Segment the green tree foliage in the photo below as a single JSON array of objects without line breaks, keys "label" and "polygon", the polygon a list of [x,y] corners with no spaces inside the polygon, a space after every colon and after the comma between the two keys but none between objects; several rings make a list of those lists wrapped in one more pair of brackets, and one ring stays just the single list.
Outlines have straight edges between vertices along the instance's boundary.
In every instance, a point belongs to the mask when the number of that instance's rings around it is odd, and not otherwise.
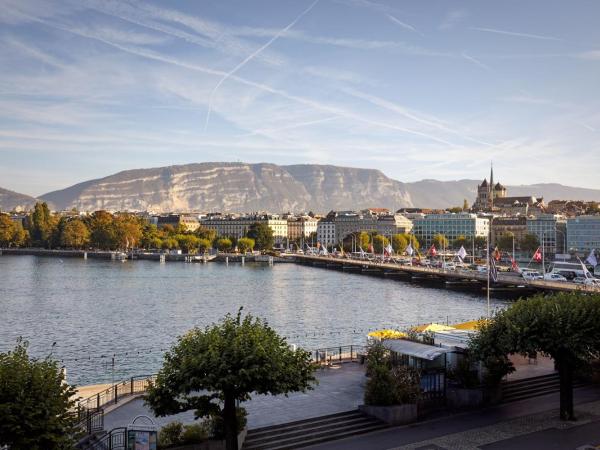
[{"label": "green tree foliage", "polygon": [[165,250],[176,249],[178,248],[178,242],[175,238],[171,237],[166,237],[166,238],[162,240],[161,248]]},{"label": "green tree foliage", "polygon": [[21,224],[12,220],[9,215],[4,214],[0,214],[0,247],[17,247],[25,245],[27,243],[29,236],[26,230],[24,230]]},{"label": "green tree foliage", "polygon": [[34,207],[34,210],[28,218],[28,229],[33,246],[45,247],[49,247],[54,230],[58,223],[58,219],[52,215],[46,203],[37,202]]},{"label": "green tree foliage", "polygon": [[201,239],[205,239],[211,241],[211,242],[215,240],[217,234],[216,230],[212,229],[210,229],[201,225],[194,231],[195,235]]},{"label": "green tree foliage", "polygon": [[[478,249],[485,249],[487,244],[487,240],[486,237],[482,236],[476,236],[475,239],[475,247]],[[472,241],[470,240],[469,239],[469,244],[472,245]]]},{"label": "green tree foliage", "polygon": [[419,250],[420,246],[420,243],[418,239],[415,235],[411,234],[405,234],[405,236],[412,247],[414,251],[415,251]]},{"label": "green tree foliage", "polygon": [[540,247],[540,242],[536,234],[527,234],[520,240],[519,247],[523,250],[531,253],[536,251],[536,249]]},{"label": "green tree foliage", "polygon": [[441,234],[437,234],[433,236],[433,240],[432,241],[436,248],[436,249],[440,250],[448,247],[449,246],[449,242],[445,235]]},{"label": "green tree foliage", "polygon": [[373,244],[375,253],[381,254],[385,248],[389,243],[389,239],[386,237],[382,235],[375,235],[373,239]]},{"label": "green tree foliage", "polygon": [[365,251],[367,251],[369,246],[371,242],[371,236],[368,232],[364,231],[361,231],[358,236],[358,241],[359,247],[360,247]]},{"label": "green tree foliage", "polygon": [[256,222],[250,226],[248,231],[247,236],[255,241],[255,245],[257,249],[262,250],[270,250],[273,248],[275,241],[273,231],[266,223]]},{"label": "green tree foliage", "polygon": [[90,237],[90,233],[85,223],[81,219],[75,218],[67,221],[61,232],[60,243],[63,247],[79,249],[85,247],[89,243]]},{"label": "green tree foliage", "polygon": [[[512,253],[514,235],[512,232],[508,232],[496,238],[496,243],[497,247],[501,250],[507,251],[511,251]],[[516,240],[515,243],[515,247],[516,247],[518,243]]]},{"label": "green tree foliage", "polygon": [[218,238],[216,241],[216,246],[218,250],[222,251],[226,251],[232,248],[232,241],[228,238]]},{"label": "green tree foliage", "polygon": [[148,249],[153,249],[160,248],[162,243],[161,239],[163,235],[162,231],[159,231],[156,225],[148,223],[143,226],[142,235],[140,243],[141,247]]},{"label": "green tree foliage", "polygon": [[207,251],[211,248],[212,248],[212,245],[210,240],[202,238],[199,238],[198,243],[198,248],[201,253],[205,253]]},{"label": "green tree foliage", "polygon": [[391,239],[392,246],[395,252],[401,254],[405,251],[408,245],[408,240],[407,235],[403,234],[396,234],[392,236],[392,241]]},{"label": "green tree foliage", "polygon": [[573,375],[575,370],[587,366],[600,352],[600,294],[587,295],[582,292],[555,294],[551,296],[538,295],[532,298],[520,300],[509,308],[496,314],[490,322],[482,326],[478,335],[473,338],[470,347],[471,354],[495,373],[497,382],[505,373],[509,373],[515,369],[508,359],[509,354],[533,355],[540,353],[551,357],[555,362],[560,376],[560,417],[564,420],[574,420],[573,399]]},{"label": "green tree foliage", "polygon": [[452,207],[446,210],[449,211],[447,212],[458,214],[456,213],[461,213],[463,210],[463,208],[456,206],[457,207]]},{"label": "green tree foliage", "polygon": [[198,248],[200,239],[194,235],[190,234],[179,234],[174,236],[178,243],[179,248],[185,253],[195,253]]},{"label": "green tree foliage", "polygon": [[74,445],[75,426],[77,418],[74,412],[74,402],[75,388],[67,384],[57,362],[48,357],[41,360],[31,359],[28,354],[28,344],[19,340],[14,350],[6,353],[0,353],[0,447],[6,445],[13,450],[71,450]]},{"label": "green tree foliage", "polygon": [[470,248],[471,242],[469,238],[468,240],[465,236],[461,235],[454,239],[452,243],[452,247],[456,249],[460,249],[461,246],[466,248],[464,249],[466,249]]},{"label": "green tree foliage", "polygon": [[114,231],[117,247],[125,250],[139,246],[143,235],[143,227],[139,218],[131,214],[120,214],[114,217],[113,223]]},{"label": "green tree foliage", "polygon": [[202,329],[196,328],[181,336],[172,349],[165,354],[163,365],[154,384],[150,386],[145,400],[156,415],[164,416],[195,409],[196,418],[220,414],[223,418],[227,450],[237,450],[237,426],[236,401],[249,401],[251,393],[277,395],[310,389],[315,379],[313,375],[314,367],[309,353],[300,349],[292,350],[284,338],[280,337],[264,320],[248,315],[242,318],[241,309],[236,316],[227,315],[220,323]]},{"label": "green tree foliage", "polygon": [[255,245],[255,243],[253,239],[249,238],[240,238],[237,243],[238,248],[241,253],[245,253],[248,251],[252,251]]},{"label": "green tree foliage", "polygon": [[89,219],[90,239],[90,243],[95,247],[105,250],[111,250],[116,248],[118,243],[116,232],[113,222],[113,215],[105,211],[95,211]]}]

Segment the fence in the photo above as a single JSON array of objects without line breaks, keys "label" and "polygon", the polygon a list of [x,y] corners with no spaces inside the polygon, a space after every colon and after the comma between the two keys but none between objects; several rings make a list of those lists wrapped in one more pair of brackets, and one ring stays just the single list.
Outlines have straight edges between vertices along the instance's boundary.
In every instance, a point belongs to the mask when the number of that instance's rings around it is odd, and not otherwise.
[{"label": "fence", "polygon": [[132,377],[115,384],[91,397],[79,401],[77,407],[80,420],[86,416],[88,411],[98,410],[109,405],[118,403],[120,399],[131,396],[135,394],[146,392],[149,383],[155,379],[156,375],[145,375],[141,376]]},{"label": "fence", "polygon": [[124,426],[119,428],[115,428],[98,440],[86,446],[84,450],[127,450],[127,430]]},{"label": "fence", "polygon": [[335,363],[350,362],[359,360],[361,356],[365,354],[366,350],[365,346],[361,345],[347,345],[345,346],[331,347],[314,350],[312,353],[312,360],[319,365],[331,365]]}]

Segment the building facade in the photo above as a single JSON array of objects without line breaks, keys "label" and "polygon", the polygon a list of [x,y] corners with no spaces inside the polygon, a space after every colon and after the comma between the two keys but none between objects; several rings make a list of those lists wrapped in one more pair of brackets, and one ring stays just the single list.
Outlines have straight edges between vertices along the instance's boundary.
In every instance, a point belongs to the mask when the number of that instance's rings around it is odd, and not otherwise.
[{"label": "building facade", "polygon": [[[168,225],[173,226],[171,227],[176,228],[180,226],[184,227],[186,231],[194,231],[199,228],[200,224],[198,217],[190,214],[170,214],[163,216],[157,216],[155,222],[158,228],[162,228]],[[150,223],[154,223],[153,219]]]},{"label": "building facade", "polygon": [[308,216],[304,216],[302,217],[287,217],[287,225],[288,239],[291,241],[299,239],[307,238],[313,233],[317,233],[318,219]]},{"label": "building facade", "polygon": [[486,237],[489,232],[489,219],[479,217],[475,214],[469,213],[460,213],[456,214],[435,214],[427,215],[421,219],[416,219],[413,223],[413,232],[421,244],[421,246],[431,246],[435,234],[442,234],[451,242],[461,236],[468,238],[474,236]]},{"label": "building facade", "polygon": [[492,219],[491,234],[491,245],[496,246],[499,239],[507,235],[511,235],[514,236],[515,246],[518,247],[519,243],[525,236],[528,232],[527,225],[527,218],[523,215],[518,217],[495,217]]},{"label": "building facade", "polygon": [[324,218],[319,221],[317,227],[317,242],[328,247],[336,244],[339,242],[336,237],[336,223],[330,218]]},{"label": "building facade", "polygon": [[544,251],[546,255],[554,255],[557,253],[564,253],[566,237],[565,219],[558,215],[546,214],[541,214],[527,219],[527,233],[535,235],[543,246]]},{"label": "building facade", "polygon": [[288,221],[277,215],[262,214],[260,215],[245,215],[241,216],[233,215],[212,215],[202,220],[201,225],[209,229],[215,230],[218,236],[229,236],[238,239],[247,235],[248,231],[253,224],[258,223],[264,223],[272,229],[276,245],[280,245],[286,242],[288,237]]},{"label": "building facade", "polygon": [[491,167],[489,184],[486,178],[477,188],[477,197],[473,205],[474,210],[493,210],[494,202],[497,199],[505,198],[507,194],[507,189],[499,183],[494,184],[493,166]]},{"label": "building facade", "polygon": [[572,252],[582,256],[584,256],[594,249],[600,249],[600,215],[588,215],[569,218],[567,221],[567,242],[568,252]]}]

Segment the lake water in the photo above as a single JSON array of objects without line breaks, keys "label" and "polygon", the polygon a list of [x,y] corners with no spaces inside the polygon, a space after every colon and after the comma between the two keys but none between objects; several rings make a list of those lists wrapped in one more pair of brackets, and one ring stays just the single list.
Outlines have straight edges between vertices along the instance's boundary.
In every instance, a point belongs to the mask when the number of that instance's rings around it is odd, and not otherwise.
[{"label": "lake water", "polygon": [[[85,384],[116,381],[129,376],[155,373],[160,366],[163,353],[178,336],[194,326],[205,326],[218,320],[227,313],[235,314],[241,305],[246,312],[263,317],[290,342],[311,350],[321,347],[364,343],[367,331],[382,328],[398,328],[434,321],[450,323],[478,318],[486,314],[486,297],[463,292],[427,287],[406,282],[290,264],[265,265],[160,263],[148,261],[131,261],[127,262],[0,255],[0,352],[12,348],[19,335],[29,341],[31,353],[37,356],[52,354],[65,365],[70,383]],[[492,309],[506,306],[506,301],[492,298]]]}]

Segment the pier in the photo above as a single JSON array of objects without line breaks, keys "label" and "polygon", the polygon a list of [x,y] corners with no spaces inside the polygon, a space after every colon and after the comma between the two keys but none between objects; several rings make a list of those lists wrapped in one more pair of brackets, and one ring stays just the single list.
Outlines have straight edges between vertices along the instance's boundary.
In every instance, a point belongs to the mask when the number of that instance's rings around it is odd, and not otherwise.
[{"label": "pier", "polygon": [[[448,287],[452,286],[482,290],[487,288],[488,274],[468,269],[461,269],[451,270],[438,268],[407,265],[395,263],[331,257],[332,256],[289,255],[297,263],[317,267],[378,276],[403,279],[410,281],[418,281],[436,283],[443,283]],[[560,282],[544,280],[525,280],[519,274],[512,272],[498,272],[497,282],[490,279],[490,291],[495,292],[503,292],[511,294],[524,295],[539,292],[571,292],[578,291],[594,293],[600,293],[600,287],[585,285],[580,285],[568,282]]]}]

